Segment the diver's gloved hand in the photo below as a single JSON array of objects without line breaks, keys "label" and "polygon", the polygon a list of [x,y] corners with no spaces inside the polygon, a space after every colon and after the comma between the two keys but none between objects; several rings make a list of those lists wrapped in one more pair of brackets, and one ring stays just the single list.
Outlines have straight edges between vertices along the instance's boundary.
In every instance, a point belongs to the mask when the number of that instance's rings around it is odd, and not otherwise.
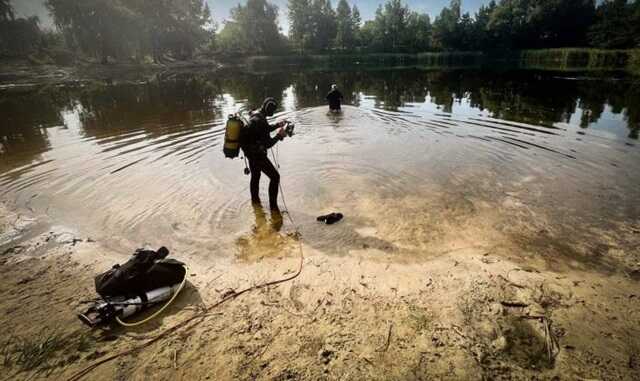
[{"label": "diver's gloved hand", "polygon": [[285,128],[281,127],[278,131],[277,134],[277,138],[278,136],[279,140],[283,140],[287,133]]}]

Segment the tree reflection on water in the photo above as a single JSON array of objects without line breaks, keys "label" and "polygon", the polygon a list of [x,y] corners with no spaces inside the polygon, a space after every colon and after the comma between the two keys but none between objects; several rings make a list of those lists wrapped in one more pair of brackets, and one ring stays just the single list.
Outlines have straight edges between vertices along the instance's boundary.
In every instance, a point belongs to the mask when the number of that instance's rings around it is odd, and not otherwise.
[{"label": "tree reflection on water", "polygon": [[7,89],[0,92],[0,108],[2,155],[26,164],[48,149],[47,127],[64,126],[63,112],[78,109],[82,132],[87,138],[104,138],[142,129],[150,136],[159,136],[168,133],[207,127],[208,123],[223,117],[220,104],[226,94],[245,108],[258,108],[265,96],[273,96],[282,104],[289,88],[293,90],[293,108],[299,109],[324,105],[326,94],[331,84],[337,84],[344,95],[346,104],[361,106],[364,98],[373,100],[373,107],[392,111],[429,102],[445,113],[453,112],[457,104],[467,103],[470,108],[489,111],[494,118],[543,126],[551,126],[555,123],[570,123],[573,117],[581,128],[587,129],[601,122],[606,111],[620,119],[613,128],[625,127],[628,138],[638,140],[640,121],[640,85],[636,80],[625,78],[567,76],[548,72],[453,70],[425,71],[414,69],[403,70],[303,71],[268,73],[245,73],[229,70],[211,73],[185,73],[144,82],[61,87],[39,87],[23,89]]}]

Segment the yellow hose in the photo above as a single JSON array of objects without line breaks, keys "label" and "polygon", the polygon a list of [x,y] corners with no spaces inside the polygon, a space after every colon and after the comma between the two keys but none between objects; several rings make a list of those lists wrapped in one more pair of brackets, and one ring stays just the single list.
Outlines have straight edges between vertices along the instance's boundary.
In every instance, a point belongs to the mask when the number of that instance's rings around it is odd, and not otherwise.
[{"label": "yellow hose", "polygon": [[185,272],[184,278],[179,287],[173,295],[170,300],[169,300],[157,311],[148,317],[138,322],[128,323],[121,320],[120,317],[116,316],[116,321],[121,325],[125,327],[132,327],[140,325],[145,323],[151,320],[156,317],[168,307],[172,303],[183,288],[186,282],[188,271],[187,265],[183,265]]}]

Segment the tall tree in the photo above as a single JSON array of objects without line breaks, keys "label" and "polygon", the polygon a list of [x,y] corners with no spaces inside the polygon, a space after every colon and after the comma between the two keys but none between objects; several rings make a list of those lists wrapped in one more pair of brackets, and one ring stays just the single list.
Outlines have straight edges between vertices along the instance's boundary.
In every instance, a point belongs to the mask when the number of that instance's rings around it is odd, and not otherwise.
[{"label": "tall tree", "polygon": [[312,48],[317,51],[325,51],[330,48],[336,36],[336,19],[335,12],[332,7],[330,0],[313,0],[311,7],[310,24],[311,30],[310,44]]},{"label": "tall tree", "polygon": [[205,44],[208,34],[205,27],[211,22],[210,10],[203,0],[46,0],[46,4],[51,13],[58,28],[63,31],[68,45],[86,54],[101,58],[104,63],[108,57],[127,58],[135,56],[140,58],[150,53],[156,61],[165,53],[170,53],[180,58],[190,58],[196,49]]},{"label": "tall tree", "polygon": [[87,0],[79,2],[74,0],[47,0],[47,6],[54,17],[55,22],[59,29],[63,30],[71,46],[76,47],[83,52],[101,59],[105,63],[108,57],[117,57],[125,55],[131,48],[132,36],[136,36],[135,13],[120,0]]},{"label": "tall tree", "polygon": [[406,40],[408,36],[407,29],[407,20],[411,12],[408,7],[399,0],[390,0],[385,4],[384,19],[384,32],[386,37],[385,44],[390,51],[395,52],[402,51],[405,46],[406,48]]},{"label": "tall tree", "polygon": [[408,35],[407,38],[408,44],[407,48],[412,52],[424,52],[430,50],[431,48],[432,27],[430,18],[428,14],[422,14],[415,12],[411,12],[407,20],[407,31]]},{"label": "tall tree", "polygon": [[354,44],[355,36],[355,27],[351,9],[346,0],[340,0],[336,9],[336,18],[337,30],[335,44],[340,50],[352,49]]},{"label": "tall tree", "polygon": [[627,0],[609,0],[600,4],[596,11],[596,22],[591,27],[588,34],[590,42],[594,46],[604,48],[627,48],[637,46],[638,37],[637,34],[640,30],[637,24],[640,20],[633,8],[638,6],[640,1],[636,0],[633,4],[628,3]]},{"label": "tall tree", "polygon": [[288,7],[289,29],[289,37],[293,46],[301,53],[304,53],[309,46],[311,40],[312,30],[310,27],[311,23],[311,4],[310,0],[289,0]]},{"label": "tall tree", "polygon": [[451,0],[449,7],[444,7],[439,15],[435,20],[433,24],[433,45],[438,48],[446,50],[451,50],[456,49],[459,45],[460,31],[458,25],[461,15],[461,0]]},{"label": "tall tree", "polygon": [[231,10],[231,19],[225,23],[225,25],[218,38],[218,43],[223,51],[231,53],[250,54],[260,54],[277,53],[282,49],[283,41],[277,22],[278,12],[277,6],[265,0],[248,0],[245,6],[239,5]]},{"label": "tall tree", "polygon": [[491,14],[488,27],[491,32],[495,49],[513,49],[522,48],[524,44],[521,42],[527,35],[527,30],[530,26],[527,23],[528,0],[502,0]]},{"label": "tall tree", "polygon": [[477,48],[485,51],[493,49],[493,44],[494,42],[491,34],[492,32],[489,28],[489,23],[493,12],[497,6],[494,0],[492,0],[487,4],[481,6],[475,16],[474,30],[477,43]]},{"label": "tall tree", "polygon": [[586,42],[587,30],[592,23],[595,15],[595,0],[543,0],[530,3],[527,13],[527,23],[531,26],[526,30],[527,34],[524,47],[530,48],[541,47],[547,48],[552,47],[583,46]]},{"label": "tall tree", "polygon": [[14,10],[11,4],[10,0],[0,0],[0,22],[2,22],[15,19],[14,18]]},{"label": "tall tree", "polygon": [[[202,0],[172,0],[169,4],[169,24],[162,31],[162,39],[161,43],[164,50],[168,50],[175,56],[186,59],[191,57],[197,48],[207,41],[208,33],[205,28],[210,23],[211,17],[210,11],[207,4]],[[159,0],[144,0],[156,2]]]},{"label": "tall tree", "polygon": [[378,31],[378,24],[373,20],[367,20],[360,29],[358,35],[358,39],[360,47],[369,52],[381,52],[383,48],[382,40]]},{"label": "tall tree", "polygon": [[[640,48],[640,0],[635,0],[634,5],[633,19],[633,23],[635,26],[635,47]],[[640,118],[637,118],[636,121],[637,124],[636,129],[636,134],[638,133],[638,129],[640,129]],[[637,92],[640,93],[640,91]]]},{"label": "tall tree", "polygon": [[362,21],[360,12],[357,6],[354,3],[352,10],[352,25],[354,29],[353,31],[354,35],[354,39],[353,43],[354,47],[359,46],[361,38],[360,34],[361,24]]},{"label": "tall tree", "polygon": [[461,17],[456,27],[456,40],[454,43],[454,45],[457,50],[468,51],[476,50],[478,47],[478,41],[477,39],[474,21],[468,13],[464,13]]}]

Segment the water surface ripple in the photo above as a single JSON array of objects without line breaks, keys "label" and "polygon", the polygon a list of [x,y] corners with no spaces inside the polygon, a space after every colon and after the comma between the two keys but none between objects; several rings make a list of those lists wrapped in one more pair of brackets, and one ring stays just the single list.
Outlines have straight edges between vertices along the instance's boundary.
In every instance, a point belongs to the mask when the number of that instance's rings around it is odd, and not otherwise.
[{"label": "water surface ripple", "polygon": [[[234,252],[238,237],[250,234],[257,218],[248,198],[248,178],[242,174],[243,160],[226,160],[221,153],[226,114],[255,107],[266,94],[277,97],[283,107],[273,120],[288,118],[296,123],[296,135],[277,146],[271,154],[278,159],[289,208],[300,221],[308,243],[324,251],[340,253],[371,247],[384,252],[418,251],[442,241],[450,229],[465,230],[472,221],[496,229],[505,213],[545,215],[545,224],[559,224],[568,219],[597,227],[600,220],[637,221],[637,200],[640,156],[637,139],[640,117],[632,104],[640,104],[635,81],[567,81],[561,76],[519,74],[486,83],[471,73],[451,77],[446,73],[389,73],[397,87],[390,89],[382,73],[370,74],[294,73],[290,77],[246,74],[178,78],[169,82],[109,85],[98,89],[56,89],[54,94],[18,89],[0,91],[4,114],[0,156],[0,190],[3,198],[77,226],[98,237],[118,237],[129,242],[159,242],[194,252],[216,248],[221,256]],[[324,91],[334,81],[344,90],[346,105],[342,114],[328,114],[323,102]],[[314,223],[315,214],[339,209],[349,216],[342,228],[329,231]],[[526,205],[515,212],[511,205]]]}]

